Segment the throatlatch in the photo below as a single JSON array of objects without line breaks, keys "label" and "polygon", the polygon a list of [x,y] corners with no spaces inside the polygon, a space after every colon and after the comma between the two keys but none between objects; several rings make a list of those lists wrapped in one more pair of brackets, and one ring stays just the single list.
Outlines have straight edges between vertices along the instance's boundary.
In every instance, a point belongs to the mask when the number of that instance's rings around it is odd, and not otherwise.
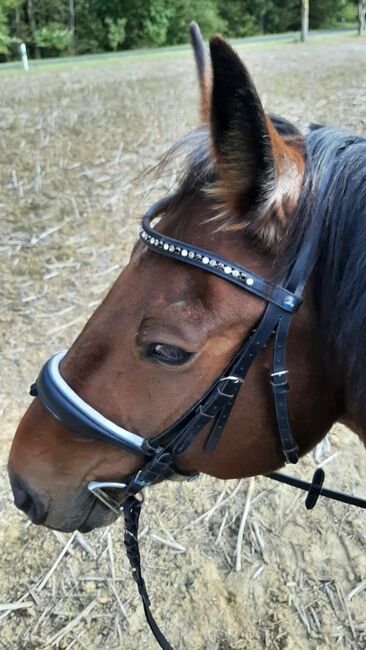
[{"label": "throatlatch", "polygon": [[[135,497],[142,489],[164,480],[192,480],[196,475],[185,474],[177,468],[177,460],[206,425],[210,425],[204,448],[208,454],[214,449],[226,424],[241,387],[252,364],[269,341],[273,340],[272,370],[269,378],[273,393],[280,447],[286,463],[298,463],[298,446],[292,434],[287,407],[288,382],[285,355],[287,338],[292,315],[301,306],[303,289],[314,266],[316,249],[308,231],[292,269],[282,283],[274,284],[242,267],[209,251],[160,234],[150,226],[150,222],[163,212],[171,199],[167,198],[153,205],[144,216],[139,237],[151,250],[215,275],[268,302],[262,317],[221,375],[216,379],[201,398],[171,426],[152,438],[145,438],[110,421],[80,398],[61,376],[59,365],[64,355],[60,353],[51,358],[42,369],[36,383],[31,386],[31,395],[38,396],[50,413],[76,434],[96,438],[119,446],[143,459],[143,467],[120,482],[90,482],[87,489],[118,515],[123,513],[125,522],[125,544],[127,553],[143,604],[146,618],[153,633],[162,650],[172,650],[171,646],[160,631],[150,611],[150,603],[142,575],[138,539],[138,527],[142,501]],[[267,476],[309,492],[305,504],[308,509],[313,508],[320,495],[366,509],[366,500],[323,488],[324,472],[318,468],[311,483],[276,472]],[[111,494],[110,489],[126,495],[122,506]]]}]

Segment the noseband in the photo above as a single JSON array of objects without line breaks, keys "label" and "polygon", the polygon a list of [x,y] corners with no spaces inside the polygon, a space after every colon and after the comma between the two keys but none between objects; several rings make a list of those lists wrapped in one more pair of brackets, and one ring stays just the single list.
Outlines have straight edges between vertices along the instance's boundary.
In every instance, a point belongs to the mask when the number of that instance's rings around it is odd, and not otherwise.
[{"label": "noseband", "polygon": [[[124,479],[124,483],[90,482],[87,488],[109,508],[119,515],[123,512],[125,520],[125,545],[142,600],[148,622],[160,646],[166,650],[173,650],[154,621],[149,608],[150,604],[141,571],[137,534],[142,501],[135,496],[144,488],[164,480],[191,480],[198,475],[182,473],[177,467],[176,461],[207,425],[209,430],[204,446],[205,452],[210,453],[217,444],[240,389],[252,364],[269,341],[273,340],[272,368],[270,378],[276,413],[276,424],[280,446],[286,463],[298,463],[298,446],[292,434],[287,407],[288,384],[285,357],[287,337],[292,316],[302,304],[302,292],[315,264],[316,250],[311,235],[307,232],[293,267],[282,283],[273,284],[245,268],[206,250],[161,234],[151,227],[151,221],[161,214],[170,202],[168,198],[155,203],[144,215],[139,234],[141,240],[150,250],[213,274],[266,301],[267,305],[261,318],[220,376],[216,379],[201,398],[173,424],[153,438],[146,438],[115,424],[85,402],[75,393],[62,377],[59,366],[64,354],[60,353],[52,357],[42,369],[36,382],[31,388],[31,395],[38,396],[49,412],[76,434],[109,442],[141,457],[144,463],[142,468]],[[273,472],[268,477],[299,487],[309,493],[305,504],[309,510],[321,495],[365,508],[365,501],[323,488],[324,472],[318,468],[311,483]],[[122,491],[126,496],[122,506],[105,489]]]}]

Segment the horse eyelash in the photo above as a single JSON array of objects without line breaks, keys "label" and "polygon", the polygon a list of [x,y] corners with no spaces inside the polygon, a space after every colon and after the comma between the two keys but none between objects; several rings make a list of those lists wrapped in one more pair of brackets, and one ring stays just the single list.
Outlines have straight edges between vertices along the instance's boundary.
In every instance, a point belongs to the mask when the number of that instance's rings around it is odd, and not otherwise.
[{"label": "horse eyelash", "polygon": [[[179,365],[184,363],[190,359],[193,353],[188,352],[177,346],[161,343],[151,343],[147,348],[145,356],[148,358],[157,360],[168,365]],[[175,357],[172,354],[172,360],[159,353],[156,349],[159,346],[168,348],[172,351],[177,351],[178,353]]]}]

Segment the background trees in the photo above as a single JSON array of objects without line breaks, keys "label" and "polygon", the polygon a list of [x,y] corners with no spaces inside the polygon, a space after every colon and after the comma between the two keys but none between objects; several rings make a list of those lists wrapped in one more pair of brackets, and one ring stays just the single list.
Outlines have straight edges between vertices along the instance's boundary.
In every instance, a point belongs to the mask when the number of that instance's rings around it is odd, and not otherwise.
[{"label": "background trees", "polygon": [[9,17],[11,14],[15,15],[17,8],[17,0],[0,0],[0,55],[5,55],[8,53],[12,40],[11,32],[9,22]]},{"label": "background trees", "polygon": [[[56,56],[67,53],[84,53],[149,46],[157,46],[180,43],[187,41],[187,26],[193,18],[199,21],[203,34],[207,36],[217,31],[232,37],[301,29],[301,6],[309,4],[308,0],[0,0],[0,58],[17,56],[17,45],[24,40],[31,56]],[[358,17],[364,31],[365,0],[310,0],[309,28],[329,27],[356,24]]]}]

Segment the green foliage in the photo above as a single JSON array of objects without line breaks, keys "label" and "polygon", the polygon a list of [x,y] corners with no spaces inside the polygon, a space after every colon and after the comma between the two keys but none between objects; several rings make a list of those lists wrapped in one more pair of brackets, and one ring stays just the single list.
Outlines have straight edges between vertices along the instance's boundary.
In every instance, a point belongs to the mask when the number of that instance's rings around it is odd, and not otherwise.
[{"label": "green foliage", "polygon": [[108,29],[108,40],[111,47],[113,51],[117,51],[119,45],[123,43],[125,39],[125,28],[127,20],[126,18],[119,18],[115,21],[111,18],[107,16],[106,22]]},{"label": "green foliage", "polygon": [[129,0],[121,0],[119,5],[121,13],[126,19],[126,38],[124,44],[125,48],[151,46],[156,47],[167,43],[167,32],[171,16],[171,0],[135,0],[132,2]]},{"label": "green foliage", "polygon": [[176,0],[171,4],[172,8],[172,14],[167,36],[167,41],[172,44],[187,42],[187,26],[194,20],[198,20],[204,39],[216,32],[225,32],[227,27],[226,20],[220,15],[218,3],[211,0]]},{"label": "green foliage", "polygon": [[261,33],[283,32],[294,29],[299,29],[300,21],[300,5],[299,0],[231,0],[228,2],[225,0],[219,0],[219,5],[220,15],[226,20],[227,26],[227,30],[226,34],[231,37],[236,36],[243,37]]},{"label": "green foliage", "polygon": [[62,52],[67,49],[70,41],[70,30],[61,24],[55,22],[51,22],[41,28],[36,30],[35,35],[35,39],[36,45],[41,48],[45,48],[51,50],[55,50],[58,52]]},{"label": "green foliage", "polygon": [[0,54],[7,54],[9,49],[9,45],[11,41],[11,39],[6,18],[1,12],[0,8]]},{"label": "green foliage", "polygon": [[21,5],[21,0],[0,0],[0,13],[6,16],[10,11],[15,9],[18,5]]},{"label": "green foliage", "polygon": [[219,0],[218,6],[220,14],[226,23],[226,28],[223,33],[228,36],[234,36],[243,37],[254,34],[259,32],[259,25],[256,16],[252,10],[248,10],[249,2],[241,0],[233,0],[230,2],[223,0]]},{"label": "green foliage", "polygon": [[[155,47],[186,42],[188,25],[193,20],[197,20],[205,38],[218,31],[229,37],[241,37],[262,33],[281,32],[300,29],[300,0],[30,0],[0,0],[0,57],[9,56],[9,49],[15,57],[19,55],[12,44],[23,40],[31,54],[40,49],[43,56],[63,54],[70,46],[77,53],[85,53],[150,46]],[[340,26],[357,21],[357,0],[310,0],[310,27],[314,28]],[[75,7],[75,33],[70,32],[73,22],[70,13],[70,1]]]},{"label": "green foliage", "polygon": [[9,46],[12,41],[12,37],[10,33],[9,24],[9,14],[14,10],[18,3],[19,4],[17,0],[0,0],[0,54],[8,54],[9,50]]},{"label": "green foliage", "polygon": [[315,29],[321,27],[339,27],[344,22],[348,22],[356,19],[356,8],[354,4],[348,0],[310,0],[310,10],[309,15],[310,23],[310,27]]},{"label": "green foliage", "polygon": [[142,29],[145,36],[144,40],[147,45],[151,45],[157,47],[165,44],[167,40],[167,32],[169,25],[171,14],[168,4],[165,0],[155,0],[154,2],[150,2],[146,16],[143,20],[143,25]]}]

